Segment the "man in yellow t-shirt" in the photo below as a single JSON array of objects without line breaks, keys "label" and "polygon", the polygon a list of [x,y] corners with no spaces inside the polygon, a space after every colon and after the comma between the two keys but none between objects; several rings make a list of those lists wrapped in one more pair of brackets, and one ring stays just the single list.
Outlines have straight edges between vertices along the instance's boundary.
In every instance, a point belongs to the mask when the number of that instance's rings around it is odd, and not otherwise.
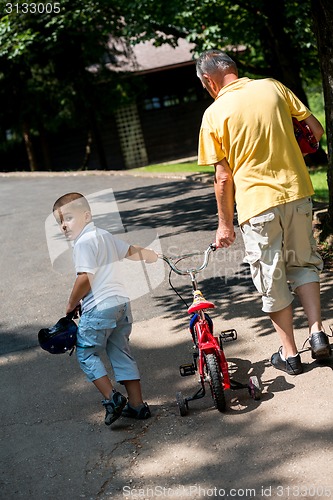
[{"label": "man in yellow t-shirt", "polygon": [[331,349],[321,321],[319,274],[322,269],[322,261],[315,249],[315,243],[312,233],[312,203],[313,187],[301,152],[294,135],[292,117],[302,120],[309,126],[318,142],[324,132],[322,126],[305,105],[284,85],[273,79],[254,80],[247,78],[239,78],[235,62],[220,50],[211,50],[203,53],[197,61],[197,74],[202,83],[214,100],[204,114],[200,131],[198,161],[199,165],[215,165],[215,193],[218,209],[218,227],[216,235],[217,247],[229,247],[235,240],[233,222],[235,201],[237,208],[238,219],[245,246],[246,260],[250,265],[253,282],[262,297],[263,311],[268,313],[283,345],[271,358],[273,366],[290,374],[300,374],[303,369],[294,338],[292,306],[293,292],[299,296],[309,323],[309,340],[313,358],[320,359],[330,356]]}]

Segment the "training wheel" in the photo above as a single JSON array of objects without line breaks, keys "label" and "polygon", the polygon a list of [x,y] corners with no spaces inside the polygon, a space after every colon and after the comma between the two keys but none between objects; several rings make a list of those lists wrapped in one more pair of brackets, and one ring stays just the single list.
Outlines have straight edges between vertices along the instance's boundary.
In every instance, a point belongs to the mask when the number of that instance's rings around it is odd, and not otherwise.
[{"label": "training wheel", "polygon": [[259,380],[257,376],[252,376],[249,378],[248,389],[249,393],[251,397],[255,400],[260,400],[261,398],[261,389]]},{"label": "training wheel", "polygon": [[186,416],[188,412],[188,410],[186,402],[184,398],[183,397],[181,392],[177,392],[176,395],[176,399],[179,411],[181,416]]}]

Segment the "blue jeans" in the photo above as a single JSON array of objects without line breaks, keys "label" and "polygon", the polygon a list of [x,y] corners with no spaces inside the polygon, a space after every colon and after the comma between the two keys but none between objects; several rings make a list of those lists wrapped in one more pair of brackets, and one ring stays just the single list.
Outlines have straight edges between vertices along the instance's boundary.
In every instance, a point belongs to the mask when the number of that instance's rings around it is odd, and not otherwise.
[{"label": "blue jeans", "polygon": [[102,302],[82,315],[79,322],[77,341],[77,358],[81,368],[86,375],[88,380],[92,382],[106,375],[107,371],[100,357],[103,352],[107,355],[113,370],[114,376],[117,382],[129,380],[139,380],[140,376],[137,364],[131,354],[129,346],[129,338],[132,327],[132,318],[130,306],[128,299],[124,297],[115,296],[107,299]]}]

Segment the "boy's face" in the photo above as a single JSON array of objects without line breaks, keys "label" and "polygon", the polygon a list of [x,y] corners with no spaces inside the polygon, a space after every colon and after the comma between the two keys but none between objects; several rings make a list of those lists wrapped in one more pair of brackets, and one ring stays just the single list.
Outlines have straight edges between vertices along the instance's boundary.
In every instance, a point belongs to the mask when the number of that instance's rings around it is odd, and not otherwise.
[{"label": "boy's face", "polygon": [[75,240],[80,234],[86,225],[92,220],[91,213],[89,212],[74,206],[70,203],[56,210],[54,213],[55,218],[66,238],[71,241]]}]

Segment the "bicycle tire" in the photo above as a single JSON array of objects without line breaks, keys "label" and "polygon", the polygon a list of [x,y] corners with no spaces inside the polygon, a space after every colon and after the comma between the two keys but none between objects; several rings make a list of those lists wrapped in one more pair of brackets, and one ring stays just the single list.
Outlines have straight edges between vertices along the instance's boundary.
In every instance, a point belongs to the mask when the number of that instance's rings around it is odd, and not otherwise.
[{"label": "bicycle tire", "polygon": [[255,400],[260,400],[261,398],[261,391],[260,382],[257,376],[251,376],[249,379],[248,390],[251,397]]},{"label": "bicycle tire", "polygon": [[222,375],[220,371],[218,362],[215,354],[208,354],[204,356],[206,376],[207,374],[208,382],[210,387],[213,400],[215,406],[218,411],[223,412],[226,410],[226,403],[224,391]]}]

